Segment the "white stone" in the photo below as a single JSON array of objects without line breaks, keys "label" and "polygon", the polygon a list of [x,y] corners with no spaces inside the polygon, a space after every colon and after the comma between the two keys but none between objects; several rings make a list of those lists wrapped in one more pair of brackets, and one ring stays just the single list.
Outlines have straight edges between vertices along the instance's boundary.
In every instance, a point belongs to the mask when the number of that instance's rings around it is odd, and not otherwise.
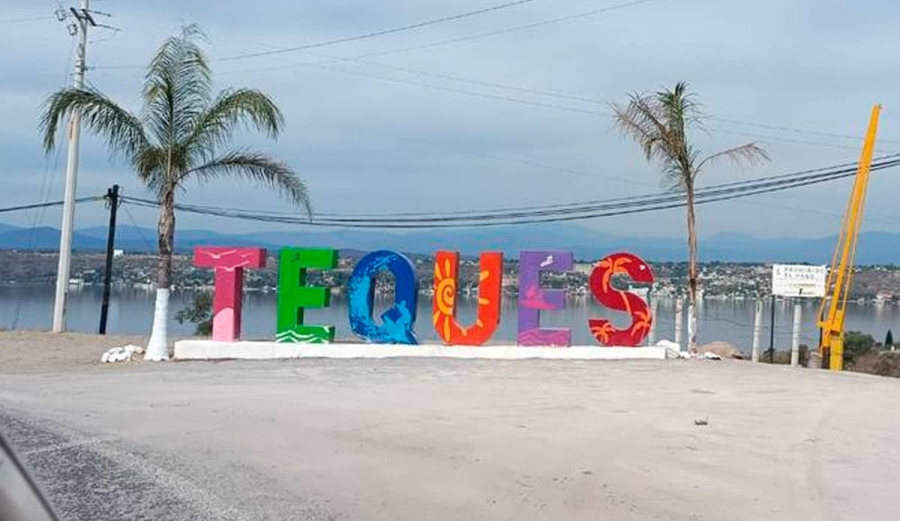
[{"label": "white stone", "polygon": [[135,354],[139,354],[145,352],[142,347],[134,345],[128,345],[121,347],[113,347],[104,352],[100,359],[101,363],[112,363],[133,360]]},{"label": "white stone", "polygon": [[675,342],[665,339],[659,341],[654,345],[657,347],[662,347],[676,351],[676,352],[681,350],[679,344]]}]

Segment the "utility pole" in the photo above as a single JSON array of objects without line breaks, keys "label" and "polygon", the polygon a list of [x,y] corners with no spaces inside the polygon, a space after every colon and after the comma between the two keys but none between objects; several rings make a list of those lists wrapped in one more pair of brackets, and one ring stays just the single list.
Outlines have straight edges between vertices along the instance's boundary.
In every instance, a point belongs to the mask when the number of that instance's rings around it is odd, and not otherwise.
[{"label": "utility pole", "polygon": [[775,323],[775,309],[776,301],[774,292],[771,296],[770,315],[770,326],[769,359],[769,363],[774,363],[774,345]]},{"label": "utility pole", "polygon": [[799,365],[800,327],[801,329],[802,311],[799,299],[794,303],[793,329],[792,334],[791,357],[791,366],[795,367]]},{"label": "utility pole", "polygon": [[114,252],[117,211],[119,204],[119,185],[115,184],[112,188],[108,189],[107,198],[110,210],[106,258],[103,287],[101,310],[99,328],[99,334],[104,335],[106,334],[110,294],[112,268]]},{"label": "utility pole", "polygon": [[763,304],[762,300],[757,299],[755,305],[755,309],[753,329],[752,346],[751,358],[752,362],[759,362],[759,357],[760,339],[762,327],[762,322]]},{"label": "utility pole", "polygon": [[[81,113],[75,110],[69,122],[68,133],[68,149],[60,243],[52,328],[53,332],[60,333],[66,330],[66,304],[71,264],[71,254],[74,220],[81,123]],[[74,71],[74,88],[83,89],[86,65],[87,29],[96,24],[89,11],[89,0],[81,0],[80,9],[71,8],[70,10],[75,19],[74,26],[79,38]]]},{"label": "utility pole", "polygon": [[682,297],[677,297],[675,304],[675,323],[674,342],[679,345],[679,351],[683,351],[682,346],[682,335],[683,307],[683,301]]},{"label": "utility pole", "polygon": [[658,318],[657,312],[658,308],[658,298],[652,295],[647,295],[650,299],[651,315],[652,319],[650,329],[648,333],[648,337],[647,346],[654,346],[656,343],[656,333]]}]

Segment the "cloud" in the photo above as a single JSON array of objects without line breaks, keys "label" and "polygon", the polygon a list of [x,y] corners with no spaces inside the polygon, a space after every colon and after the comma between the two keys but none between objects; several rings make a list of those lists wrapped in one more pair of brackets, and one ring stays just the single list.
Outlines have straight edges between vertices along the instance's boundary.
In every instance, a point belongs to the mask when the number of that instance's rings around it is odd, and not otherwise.
[{"label": "cloud", "polygon": [[[893,49],[900,6],[882,0],[875,18],[842,2],[764,0],[751,4],[664,0],[569,22],[426,49],[367,58],[367,62],[595,99],[594,103],[495,88],[351,61],[328,65],[345,71],[290,64],[328,61],[321,54],[345,57],[425,44],[544,20],[613,4],[612,0],[544,0],[470,19],[344,45],[249,60],[214,62],[218,85],[254,86],[275,96],[288,118],[287,133],[276,143],[241,135],[238,142],[280,154],[307,179],[317,210],[333,213],[475,209],[579,201],[659,191],[658,173],[644,162],[637,147],[619,136],[606,116],[577,111],[606,112],[605,100],[624,101],[626,92],[652,90],[685,78],[697,90],[708,112],[720,117],[862,137],[871,103],[887,103],[881,137],[900,141],[899,117],[890,113],[899,74]],[[198,22],[209,35],[209,54],[218,57],[331,39],[484,7],[488,1],[268,2],[257,7],[231,0],[215,2],[163,2],[102,5],[124,31],[114,36],[97,31],[89,50],[90,82],[137,111],[142,70],[102,68],[109,65],[144,64],[162,40],[184,22]],[[0,192],[0,207],[40,198],[46,161],[37,144],[36,107],[64,79],[71,42],[61,24],[53,21],[0,25],[0,58],[9,74],[0,78],[0,151],[5,182],[16,189]],[[703,207],[699,214],[702,233],[737,231],[767,236],[834,234],[849,193],[849,183],[837,182],[792,192]],[[758,138],[769,149],[771,164],[745,172],[724,164],[708,172],[704,183],[725,182],[856,160],[858,141],[715,121],[709,135],[697,134],[697,143],[709,152]],[[87,137],[82,158],[81,195],[100,191],[119,180],[130,194],[144,193],[125,166],[109,162],[100,142]],[[285,210],[291,207],[264,190],[231,181],[178,194],[184,202]],[[595,229],[614,229],[616,234],[681,235],[684,228],[681,210],[585,223]],[[895,205],[890,195],[900,187],[896,174],[888,170],[875,176],[866,214],[889,216]],[[18,16],[43,15],[31,2],[16,0],[6,8]],[[102,224],[103,211],[79,212],[79,226]],[[209,219],[180,215],[179,227],[213,226]],[[228,221],[229,230],[251,231],[259,224]],[[888,219],[866,223],[868,229],[893,229]],[[32,222],[33,215],[9,215],[12,222]],[[55,175],[53,193],[61,193],[62,171]],[[135,216],[153,225],[152,212],[135,212]],[[884,145],[878,152],[900,151],[900,144]]]}]

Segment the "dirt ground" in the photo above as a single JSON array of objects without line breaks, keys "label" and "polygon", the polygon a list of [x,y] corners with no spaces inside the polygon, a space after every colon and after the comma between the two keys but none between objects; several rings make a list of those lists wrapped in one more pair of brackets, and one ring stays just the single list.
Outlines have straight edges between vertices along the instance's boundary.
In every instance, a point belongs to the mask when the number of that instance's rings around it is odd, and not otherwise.
[{"label": "dirt ground", "polygon": [[60,373],[89,370],[98,366],[102,354],[107,349],[131,344],[145,346],[148,338],[144,336],[126,336],[114,335],[104,336],[80,333],[53,334],[48,332],[26,331],[1,331],[0,336],[0,373],[20,374],[25,373]]},{"label": "dirt ground", "polygon": [[163,519],[572,520],[894,520],[900,504],[896,489],[900,481],[900,380],[860,374],[841,374],[740,361],[477,361],[429,359],[144,363],[103,366],[96,363],[104,348],[140,339],[28,333],[0,334],[0,418],[13,428],[54,499],[75,519]]}]

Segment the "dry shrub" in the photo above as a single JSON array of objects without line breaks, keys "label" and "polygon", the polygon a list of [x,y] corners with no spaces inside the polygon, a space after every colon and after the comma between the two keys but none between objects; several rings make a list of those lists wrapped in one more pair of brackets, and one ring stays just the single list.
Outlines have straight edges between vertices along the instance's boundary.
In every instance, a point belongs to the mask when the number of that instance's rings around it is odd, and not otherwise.
[{"label": "dry shrub", "polygon": [[857,356],[853,363],[848,368],[849,370],[883,376],[900,377],[900,352],[884,352],[870,351]]}]

